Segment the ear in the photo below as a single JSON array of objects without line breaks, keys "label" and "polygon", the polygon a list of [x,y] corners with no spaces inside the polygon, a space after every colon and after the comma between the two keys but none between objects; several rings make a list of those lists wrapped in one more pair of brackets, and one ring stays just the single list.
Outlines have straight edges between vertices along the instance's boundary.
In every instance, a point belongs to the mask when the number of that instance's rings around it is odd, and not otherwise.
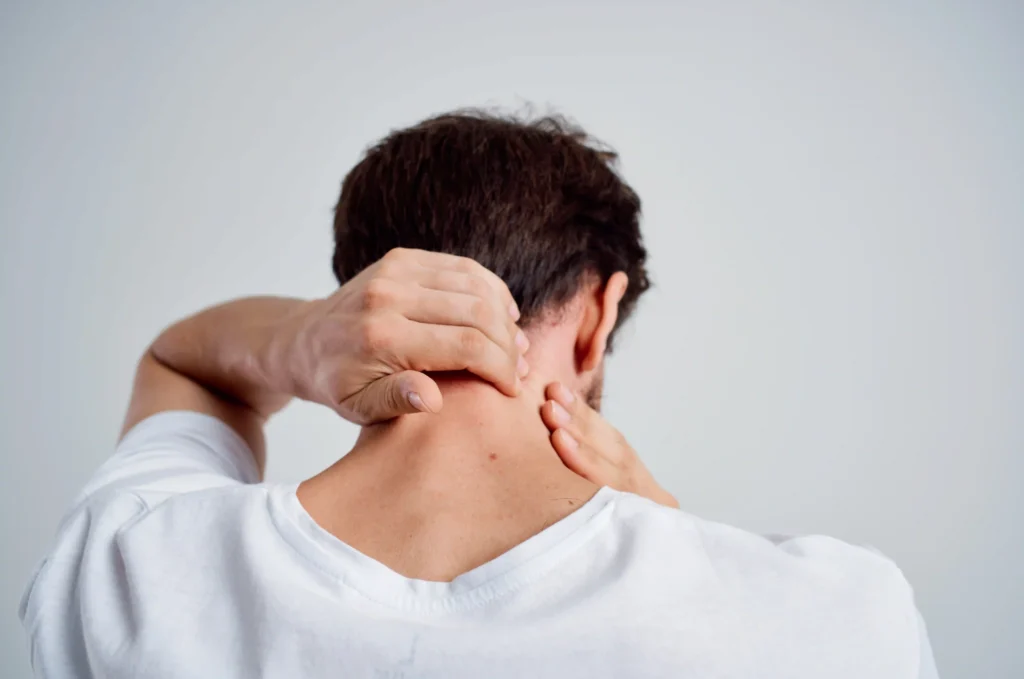
[{"label": "ear", "polygon": [[628,276],[622,271],[613,274],[602,288],[595,287],[592,298],[587,301],[583,319],[577,340],[577,363],[580,373],[590,372],[600,366],[607,347],[608,338],[615,326],[618,316],[619,304],[628,286]]}]

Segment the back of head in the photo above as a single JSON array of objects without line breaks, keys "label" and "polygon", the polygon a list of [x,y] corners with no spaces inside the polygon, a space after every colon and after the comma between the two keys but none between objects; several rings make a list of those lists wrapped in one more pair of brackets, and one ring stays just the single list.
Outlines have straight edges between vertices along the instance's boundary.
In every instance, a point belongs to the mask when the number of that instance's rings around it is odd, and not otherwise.
[{"label": "back of head", "polygon": [[630,284],[619,305],[618,328],[647,288],[646,255],[639,228],[640,202],[635,192],[614,172],[615,153],[594,144],[583,131],[558,116],[529,120],[477,111],[445,114],[391,134],[372,147],[344,180],[334,222],[335,246],[333,269],[341,285],[395,247],[425,249],[473,258],[505,280],[522,313],[521,325],[528,325],[549,312],[557,312],[587,282],[596,278],[602,284],[616,271],[626,272]]}]

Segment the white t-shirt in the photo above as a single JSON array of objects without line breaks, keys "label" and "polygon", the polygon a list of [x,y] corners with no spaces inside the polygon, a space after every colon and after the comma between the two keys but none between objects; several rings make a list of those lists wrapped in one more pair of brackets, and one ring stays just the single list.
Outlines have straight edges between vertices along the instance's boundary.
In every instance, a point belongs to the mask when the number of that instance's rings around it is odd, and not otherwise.
[{"label": "white t-shirt", "polygon": [[663,507],[634,495],[604,488],[577,511],[494,560],[446,583],[407,579],[320,529],[298,502],[294,485],[261,483],[245,442],[220,421],[197,413],[173,412],[154,416],[136,426],[92,480],[60,528],[56,545],[31,581],[20,609],[36,673],[42,677],[389,678],[617,677],[843,679],[930,679],[937,676],[910,587],[893,563],[871,551],[820,536],[772,540]]}]

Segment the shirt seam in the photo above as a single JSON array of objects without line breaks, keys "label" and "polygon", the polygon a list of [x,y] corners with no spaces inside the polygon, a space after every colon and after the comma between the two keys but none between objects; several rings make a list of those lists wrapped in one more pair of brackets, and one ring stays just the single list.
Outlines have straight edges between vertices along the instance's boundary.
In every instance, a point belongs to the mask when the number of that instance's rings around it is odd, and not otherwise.
[{"label": "shirt seam", "polygon": [[[54,561],[50,553],[43,560],[36,575],[25,594],[26,606],[26,614],[22,622],[31,644],[34,640],[39,628],[43,623],[44,611],[43,607],[38,607],[35,613],[31,614],[27,604],[31,598],[32,592],[47,571],[59,562]],[[139,493],[128,490],[120,490],[125,495],[131,497],[141,504],[142,510],[123,524],[112,534],[109,542],[112,546],[119,538],[124,530],[129,528],[153,510]],[[88,501],[80,506],[79,511],[87,511]],[[76,580],[72,587],[77,590],[80,584]],[[84,552],[77,555],[80,561],[84,556]]]}]

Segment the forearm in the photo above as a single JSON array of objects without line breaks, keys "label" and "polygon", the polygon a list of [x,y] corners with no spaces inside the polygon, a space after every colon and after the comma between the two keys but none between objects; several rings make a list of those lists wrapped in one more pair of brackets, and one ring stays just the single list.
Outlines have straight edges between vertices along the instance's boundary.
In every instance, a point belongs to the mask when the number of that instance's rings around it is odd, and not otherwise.
[{"label": "forearm", "polygon": [[253,297],[233,301],[212,307],[175,324],[162,333],[152,346],[150,352],[156,361],[213,393],[250,409],[264,418],[284,407],[292,395],[286,365],[274,344],[275,328],[304,304],[302,300],[278,297]]},{"label": "forearm", "polygon": [[230,425],[249,445],[259,462],[263,459],[263,422],[294,396],[327,406],[350,421],[362,424],[381,422],[412,412],[436,412],[443,406],[439,386],[425,373],[467,370],[492,383],[508,396],[517,395],[523,374],[526,337],[515,323],[518,312],[510,292],[500,278],[471,260],[427,251],[396,249],[325,298],[306,301],[275,297],[246,298],[213,307],[171,326],[154,343],[140,361],[123,433],[148,417],[170,410],[189,410],[213,416]]},{"label": "forearm", "polygon": [[292,394],[290,376],[282,351],[275,344],[276,328],[306,303],[295,299],[264,297],[242,299],[216,306],[176,323],[159,336],[139,362],[121,436],[145,419],[165,411],[187,410],[215,417],[231,427],[248,445],[260,470],[264,469],[265,445],[263,427],[268,416],[285,406]]}]

